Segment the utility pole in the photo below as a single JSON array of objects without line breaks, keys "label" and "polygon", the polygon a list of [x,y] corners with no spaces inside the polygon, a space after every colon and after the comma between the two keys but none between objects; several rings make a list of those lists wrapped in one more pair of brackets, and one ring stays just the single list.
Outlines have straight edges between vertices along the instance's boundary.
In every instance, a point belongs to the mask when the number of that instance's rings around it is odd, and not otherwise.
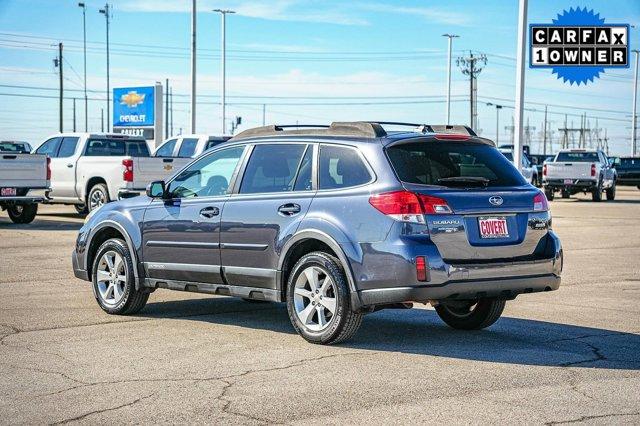
[{"label": "utility pole", "polygon": [[59,78],[59,132],[62,133],[63,131],[63,91],[64,93],[63,84],[63,43],[58,43],[58,57],[54,61],[54,66],[58,68]]},{"label": "utility pole", "polygon": [[104,108],[101,108],[101,132],[104,132]]},{"label": "utility pole", "polygon": [[547,145],[547,105],[545,105],[544,121],[543,128],[543,155],[546,156],[547,150],[546,151]]},{"label": "utility pole", "polygon": [[523,126],[524,100],[525,77],[526,55],[527,18],[528,4],[528,0],[519,0],[518,25],[516,62],[516,86],[515,109],[514,113],[515,119],[515,137],[513,154],[515,167],[516,166],[520,172],[522,170],[523,138]]},{"label": "utility pole", "polygon": [[109,41],[110,12],[110,6],[107,2],[102,10],[101,8],[98,12],[105,15],[106,23],[106,69],[107,85],[106,89],[107,99],[107,132],[110,128],[109,119],[110,121],[110,64]]},{"label": "utility pole", "polygon": [[169,82],[168,77],[165,81],[165,118],[164,116],[165,122],[165,139],[168,139],[169,135]]},{"label": "utility pole", "polygon": [[458,35],[450,34],[443,34],[443,37],[448,37],[448,56],[447,79],[447,87],[446,124],[449,125],[450,123],[450,107],[451,85],[451,73],[452,51],[452,42],[453,38],[458,38]]},{"label": "utility pole", "polygon": [[77,5],[82,8],[83,12],[83,42],[84,64],[84,110],[85,128],[85,132],[89,131],[88,130],[88,107],[87,84],[87,65],[86,42],[86,6],[84,2],[81,2]]},{"label": "utility pole", "polygon": [[264,127],[266,120],[265,121],[266,116],[266,104],[262,104],[262,124]]},{"label": "utility pole", "polygon": [[226,134],[226,61],[226,15],[236,13],[232,10],[220,9],[214,9],[213,12],[221,13],[221,41],[222,45],[221,50],[221,98],[222,120],[222,135]]},{"label": "utility pole", "polygon": [[172,87],[169,88],[170,94],[170,136],[172,137],[174,133],[173,110],[173,100]]},{"label": "utility pole", "polygon": [[196,133],[196,0],[192,0],[191,23],[191,101],[191,108],[190,112],[191,116],[191,132],[192,134]]},{"label": "utility pole", "polygon": [[470,86],[470,127],[475,130],[477,130],[477,101],[476,97],[477,89],[477,76],[482,70],[484,65],[486,65],[487,61],[486,55],[482,54],[479,56],[474,56],[471,50],[468,57],[461,57],[457,59],[457,64],[460,68],[463,74],[469,76]]},{"label": "utility pole", "polygon": [[76,132],[76,97],[72,98],[73,112],[73,132]]},{"label": "utility pole", "polygon": [[632,135],[631,139],[632,143],[632,156],[636,156],[637,152],[637,101],[638,79],[638,74],[639,62],[640,50],[632,50],[635,54],[635,63],[634,82],[633,97],[632,120]]}]

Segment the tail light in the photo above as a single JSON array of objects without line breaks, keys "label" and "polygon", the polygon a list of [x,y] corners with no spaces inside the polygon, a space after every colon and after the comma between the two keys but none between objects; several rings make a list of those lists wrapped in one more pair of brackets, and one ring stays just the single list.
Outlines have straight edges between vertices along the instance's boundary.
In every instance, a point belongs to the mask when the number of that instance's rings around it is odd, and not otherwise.
[{"label": "tail light", "polygon": [[123,180],[126,182],[133,182],[134,173],[133,168],[133,160],[131,159],[125,159],[121,161],[124,167],[123,176]]},{"label": "tail light", "polygon": [[547,164],[544,164],[542,170],[542,172],[543,176],[547,176]]},{"label": "tail light", "polygon": [[437,197],[417,194],[407,191],[395,191],[387,193],[377,194],[370,197],[369,203],[382,213],[399,221],[406,222],[425,223],[423,214],[442,214],[453,213],[445,200]]},{"label": "tail light", "polygon": [[472,137],[471,136],[463,134],[442,133],[444,134],[436,134],[435,137],[436,140],[456,140],[463,141],[468,140]]},{"label": "tail light", "polygon": [[418,256],[415,258],[416,274],[416,279],[423,282],[428,281],[427,262],[425,257],[423,256]]},{"label": "tail light", "polygon": [[594,177],[596,176],[596,165],[592,163],[591,166],[591,176]]},{"label": "tail light", "polygon": [[49,181],[51,180],[51,158],[47,156],[46,159],[46,180]]},{"label": "tail light", "polygon": [[549,209],[548,202],[546,197],[544,193],[540,192],[539,192],[534,196],[533,205],[533,210],[537,212],[546,211],[550,210]]}]

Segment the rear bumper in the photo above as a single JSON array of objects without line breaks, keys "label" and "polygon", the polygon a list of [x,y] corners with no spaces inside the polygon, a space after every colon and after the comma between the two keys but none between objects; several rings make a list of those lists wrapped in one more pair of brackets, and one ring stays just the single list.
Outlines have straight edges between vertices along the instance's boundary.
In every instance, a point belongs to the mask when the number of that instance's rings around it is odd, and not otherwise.
[{"label": "rear bumper", "polygon": [[43,203],[46,199],[44,196],[13,196],[11,197],[0,197],[0,203],[21,204]]},{"label": "rear bumper", "polygon": [[573,192],[589,191],[596,188],[598,183],[596,180],[572,179],[570,183],[565,183],[563,179],[554,179],[550,180],[546,179],[542,182],[544,187],[552,190],[565,190]]}]

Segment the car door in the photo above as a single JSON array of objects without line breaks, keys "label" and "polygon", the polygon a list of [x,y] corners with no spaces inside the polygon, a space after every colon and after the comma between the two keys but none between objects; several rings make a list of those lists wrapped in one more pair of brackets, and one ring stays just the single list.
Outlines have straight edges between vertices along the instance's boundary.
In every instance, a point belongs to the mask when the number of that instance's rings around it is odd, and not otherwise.
[{"label": "car door", "polygon": [[221,213],[231,187],[237,175],[238,166],[245,150],[245,146],[235,146],[212,152],[189,165],[167,184],[167,199],[154,199],[146,209],[142,227],[143,249],[143,259],[147,277],[158,280],[181,281],[218,284],[223,283],[221,275],[219,233]]},{"label": "car door", "polygon": [[[64,136],[61,141],[57,156],[51,160],[52,172],[52,187],[54,196],[58,198],[71,199],[78,199],[78,195],[76,189],[77,156],[76,155],[79,137]],[[53,171],[55,168],[55,178],[53,178]]]},{"label": "car door", "polygon": [[309,208],[315,192],[313,183],[314,153],[317,149],[316,145],[304,143],[269,143],[254,145],[243,169],[242,177],[223,209],[220,240],[221,244],[222,263],[225,277],[229,285],[276,289],[276,273],[280,250],[286,241],[294,234]]}]

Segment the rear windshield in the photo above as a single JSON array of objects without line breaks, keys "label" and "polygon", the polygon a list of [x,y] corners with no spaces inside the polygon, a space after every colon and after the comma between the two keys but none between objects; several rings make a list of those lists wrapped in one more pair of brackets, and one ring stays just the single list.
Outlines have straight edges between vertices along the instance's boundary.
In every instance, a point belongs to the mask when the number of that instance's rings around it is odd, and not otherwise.
[{"label": "rear windshield", "polygon": [[590,162],[590,163],[599,161],[598,154],[595,152],[560,152],[557,157],[556,161],[559,162]]},{"label": "rear windshield", "polygon": [[640,158],[621,158],[620,160],[620,164],[624,166],[632,166],[638,168],[640,167]]},{"label": "rear windshield", "polygon": [[525,180],[509,160],[496,149],[488,145],[465,142],[416,142],[392,146],[387,149],[388,156],[400,180],[407,183],[443,186],[479,186],[472,181],[481,182],[488,187],[515,186],[526,184]]},{"label": "rear windshield", "polygon": [[0,142],[0,151],[5,152],[25,153],[29,153],[30,152],[30,148],[27,144],[23,143],[15,142]]},{"label": "rear windshield", "polygon": [[146,141],[142,140],[127,140],[109,139],[93,138],[88,141],[85,156],[120,156],[143,157],[149,157],[150,153]]}]

